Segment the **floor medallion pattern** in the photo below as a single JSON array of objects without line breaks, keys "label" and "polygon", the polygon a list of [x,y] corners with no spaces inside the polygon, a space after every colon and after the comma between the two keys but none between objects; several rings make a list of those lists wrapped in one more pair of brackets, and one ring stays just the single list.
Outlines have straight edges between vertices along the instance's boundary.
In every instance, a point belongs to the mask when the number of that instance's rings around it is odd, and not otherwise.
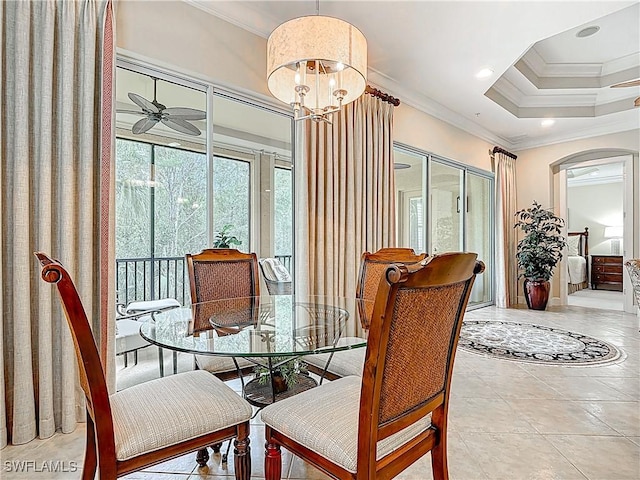
[{"label": "floor medallion pattern", "polygon": [[498,358],[523,362],[563,365],[585,366],[598,365],[617,361],[621,357],[621,353],[615,346],[601,340],[581,334],[541,325],[513,323],[509,322],[476,320],[464,321],[461,330],[459,342],[459,347],[465,350]]}]

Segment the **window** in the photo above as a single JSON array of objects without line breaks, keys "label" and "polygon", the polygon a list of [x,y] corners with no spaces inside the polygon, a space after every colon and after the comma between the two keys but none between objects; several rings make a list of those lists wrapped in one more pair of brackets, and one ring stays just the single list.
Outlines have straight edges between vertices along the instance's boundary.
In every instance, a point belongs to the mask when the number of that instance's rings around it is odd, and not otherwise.
[{"label": "window", "polygon": [[[120,303],[173,296],[185,305],[189,303],[190,295],[184,255],[212,247],[216,234],[228,225],[227,232],[242,241],[237,248],[246,252],[255,252],[261,257],[278,256],[289,269],[293,252],[293,206],[291,168],[293,124],[290,114],[282,114],[229,94],[215,91],[213,87],[119,60],[117,69],[116,111],[116,284]],[[188,119],[189,128],[179,121],[168,121],[166,115],[154,116],[142,107],[151,101],[161,113],[165,108],[185,107],[198,111]],[[181,114],[175,110],[168,116]]]}]

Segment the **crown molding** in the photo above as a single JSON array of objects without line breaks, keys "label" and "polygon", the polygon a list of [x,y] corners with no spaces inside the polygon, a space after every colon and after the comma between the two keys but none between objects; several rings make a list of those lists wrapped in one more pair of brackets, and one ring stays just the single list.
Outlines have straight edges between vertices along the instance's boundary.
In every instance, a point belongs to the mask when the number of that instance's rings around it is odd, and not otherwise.
[{"label": "crown molding", "polygon": [[411,89],[402,86],[396,81],[383,73],[369,67],[368,83],[373,84],[401,99],[402,102],[422,112],[493,144],[501,145],[507,148],[511,147],[510,142],[504,137],[497,135],[463,116],[451,110],[439,103]]},{"label": "crown molding", "polygon": [[551,145],[580,140],[606,135],[620,133],[635,130],[639,130],[640,135],[640,121],[637,121],[633,124],[626,120],[621,120],[594,127],[589,127],[568,133],[562,133],[555,135],[549,135],[542,137],[532,138],[528,141],[516,142],[512,148],[514,152]]},{"label": "crown molding", "polygon": [[[264,29],[257,28],[249,23],[239,20],[245,18],[256,18],[256,11],[248,7],[241,2],[233,2],[233,14],[227,12],[224,6],[224,2],[218,2],[207,0],[181,0],[194,7],[206,12],[247,31],[263,38],[268,38],[270,32]],[[271,23],[278,22],[271,18],[266,18],[262,16],[262,20],[271,20]],[[270,22],[264,22],[265,24]]]}]

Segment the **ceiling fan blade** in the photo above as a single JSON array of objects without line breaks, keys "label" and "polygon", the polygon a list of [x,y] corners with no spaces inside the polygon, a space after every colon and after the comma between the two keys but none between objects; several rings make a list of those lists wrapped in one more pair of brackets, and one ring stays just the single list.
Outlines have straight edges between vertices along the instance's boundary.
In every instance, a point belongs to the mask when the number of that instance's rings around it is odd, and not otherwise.
[{"label": "ceiling fan blade", "polygon": [[117,112],[115,113],[120,113],[129,114],[146,116],[148,114],[146,113],[141,111],[131,110],[123,110],[119,109],[115,111]]},{"label": "ceiling fan blade", "polygon": [[611,84],[611,88],[620,88],[627,87],[640,86],[640,79],[638,79],[632,81],[620,83],[612,85]]},{"label": "ceiling fan blade", "polygon": [[136,134],[140,134],[144,133],[153,127],[158,121],[157,119],[153,118],[148,118],[148,117],[138,121],[133,125],[132,129],[132,133]]},{"label": "ceiling fan blade", "polygon": [[180,118],[184,120],[202,120],[206,118],[206,112],[199,110],[191,108],[183,107],[172,107],[170,108],[166,108],[163,113],[171,115],[172,118]]},{"label": "ceiling fan blade", "polygon": [[139,95],[129,91],[128,96],[135,104],[139,106],[144,110],[153,113],[159,113],[160,111],[156,105]]},{"label": "ceiling fan blade", "polygon": [[201,131],[196,127],[190,123],[185,120],[178,118],[174,118],[170,116],[161,120],[163,124],[177,131],[185,134],[197,136],[201,134]]}]

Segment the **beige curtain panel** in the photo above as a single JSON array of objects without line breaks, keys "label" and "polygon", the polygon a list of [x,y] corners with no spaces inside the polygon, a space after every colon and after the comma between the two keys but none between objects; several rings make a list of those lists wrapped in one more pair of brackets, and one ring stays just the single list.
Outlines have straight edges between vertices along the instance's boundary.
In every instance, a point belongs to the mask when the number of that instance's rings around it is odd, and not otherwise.
[{"label": "beige curtain panel", "polygon": [[516,159],[497,151],[494,155],[494,163],[496,198],[496,306],[500,308],[507,308],[517,304],[517,287],[516,246],[515,218],[516,208]]},{"label": "beige curtain panel", "polygon": [[0,116],[1,164],[0,225],[2,242],[0,270],[0,306],[3,314],[0,326],[2,332],[0,378],[2,393],[0,432],[0,446],[26,443],[36,437],[48,438],[58,429],[73,432],[77,421],[84,419],[84,399],[79,387],[74,347],[57,298],[51,287],[40,279],[40,268],[32,252],[42,250],[61,260],[73,275],[90,317],[95,322],[94,331],[100,339],[100,313],[106,318],[108,285],[102,285],[99,267],[109,253],[109,199],[106,208],[100,207],[105,193],[110,189],[112,143],[110,102],[112,98],[113,54],[112,4],[108,1],[79,1],[0,2],[1,72],[0,90],[1,104]]},{"label": "beige curtain panel", "polygon": [[361,253],[395,245],[395,195],[393,161],[393,105],[369,94],[365,94],[332,116],[332,124],[307,121],[300,126],[296,165],[296,290],[300,293],[354,297]]}]

